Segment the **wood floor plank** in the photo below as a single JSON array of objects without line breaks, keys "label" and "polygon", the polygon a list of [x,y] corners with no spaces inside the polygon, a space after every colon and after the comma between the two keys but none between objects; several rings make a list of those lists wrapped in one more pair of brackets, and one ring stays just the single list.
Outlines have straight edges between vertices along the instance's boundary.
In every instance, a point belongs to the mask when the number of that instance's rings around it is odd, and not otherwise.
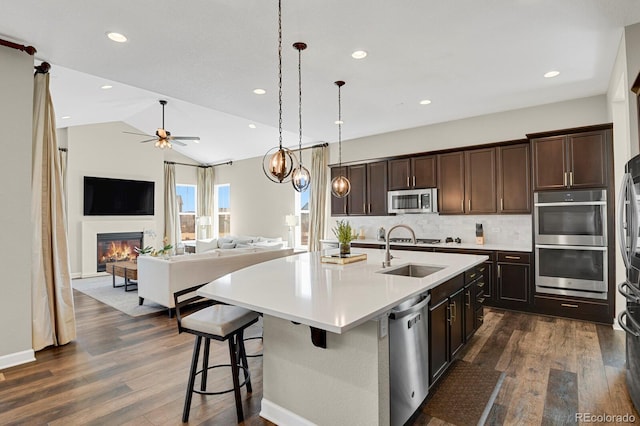
[{"label": "wood floor plank", "polygon": [[549,374],[548,383],[544,405],[543,419],[542,424],[551,426],[556,425],[571,425],[576,424],[576,414],[578,411],[578,401],[577,374],[572,372],[561,370],[551,369]]},{"label": "wood floor plank", "polygon": [[590,413],[606,413],[606,408],[612,405],[608,389],[608,384],[606,376],[595,325],[579,321],[576,325],[576,342],[577,370],[578,383],[589,385],[585,386],[579,386],[578,390],[579,404],[579,412]]},{"label": "wood floor plank", "polygon": [[626,370],[606,365],[605,368],[605,373],[607,380],[611,405],[607,409],[607,413],[618,415],[623,415],[627,414],[635,416],[636,421],[640,421],[640,416],[630,400],[626,384]]},{"label": "wood floor plank", "polygon": [[624,331],[619,330],[611,332],[611,327],[599,324],[596,327],[597,334],[604,365],[620,369],[625,368],[625,347],[626,349],[625,335]]},{"label": "wood floor plank", "polygon": [[464,351],[461,355],[462,359],[467,362],[473,362],[476,357],[494,332],[496,328],[500,326],[503,315],[501,312],[496,312],[485,308],[484,319],[484,324],[477,331],[473,337],[474,343],[465,347]]}]

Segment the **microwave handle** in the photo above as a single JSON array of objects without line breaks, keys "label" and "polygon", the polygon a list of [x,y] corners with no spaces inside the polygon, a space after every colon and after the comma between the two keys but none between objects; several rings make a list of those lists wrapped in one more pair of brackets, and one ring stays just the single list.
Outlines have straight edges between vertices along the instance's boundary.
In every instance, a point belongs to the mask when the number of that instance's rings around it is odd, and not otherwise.
[{"label": "microwave handle", "polygon": [[[618,218],[619,228],[618,243],[625,267],[625,269],[629,269],[630,263],[629,256],[626,246],[627,237],[624,224],[626,210],[625,207],[625,203],[627,199],[627,190],[633,190],[629,186],[631,179],[631,175],[627,173],[623,176],[623,180],[622,182],[618,200]],[[626,227],[631,233],[632,227],[632,223],[627,223]],[[632,203],[630,199],[628,203]]]}]

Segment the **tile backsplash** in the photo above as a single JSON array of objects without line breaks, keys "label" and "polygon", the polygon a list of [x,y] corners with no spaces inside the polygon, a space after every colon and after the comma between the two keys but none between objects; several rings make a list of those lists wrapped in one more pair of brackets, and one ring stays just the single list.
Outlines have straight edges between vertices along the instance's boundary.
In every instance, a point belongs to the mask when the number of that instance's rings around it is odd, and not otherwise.
[{"label": "tile backsplash", "polygon": [[[397,224],[405,224],[413,228],[417,238],[438,238],[444,241],[445,237],[461,238],[463,243],[475,243],[475,223],[481,223],[484,231],[485,244],[504,244],[516,246],[530,246],[532,239],[532,215],[449,215],[427,214],[407,214],[392,216],[363,216],[331,217],[329,224],[332,229],[337,220],[346,219],[358,233],[363,229],[366,239],[375,239],[379,228],[383,226],[386,230]],[[392,236],[398,237],[409,236],[409,232],[403,229],[397,229]],[[329,229],[328,238],[334,238],[333,234]]]}]

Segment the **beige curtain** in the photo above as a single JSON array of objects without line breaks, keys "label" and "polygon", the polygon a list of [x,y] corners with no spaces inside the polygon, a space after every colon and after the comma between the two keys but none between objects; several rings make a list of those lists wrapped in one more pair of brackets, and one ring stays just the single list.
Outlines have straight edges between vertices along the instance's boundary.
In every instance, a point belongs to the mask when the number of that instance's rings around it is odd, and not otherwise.
[{"label": "beige curtain", "polygon": [[326,213],[326,209],[328,170],[328,146],[312,147],[312,161],[310,173],[311,175],[311,190],[309,204],[310,221],[309,238],[309,251],[317,251],[321,250],[321,245],[320,240],[324,238],[327,218]]},{"label": "beige curtain", "polygon": [[36,73],[34,79],[32,161],[32,192],[31,217],[33,226],[32,243],[32,331],[33,348],[37,351],[51,345],[62,345],[68,343],[76,338],[74,303],[71,282],[66,223],[66,213],[63,184],[63,177],[56,136],[55,114],[49,90],[49,74]]},{"label": "beige curtain", "polygon": [[65,205],[65,211],[68,211],[67,183],[67,149],[63,148],[58,150],[62,179],[62,192]]},{"label": "beige curtain", "polygon": [[170,244],[174,246],[181,241],[181,235],[179,214],[176,193],[175,170],[175,164],[171,163],[165,163],[164,176],[164,209],[165,223],[164,236],[167,240],[167,244]]},{"label": "beige curtain", "polygon": [[213,167],[210,166],[206,167],[198,167],[197,172],[197,214],[198,218],[209,218],[202,222],[208,222],[205,224],[197,224],[198,227],[204,226],[205,228],[202,238],[210,238],[211,221],[214,213],[213,203],[214,179],[214,171]]}]

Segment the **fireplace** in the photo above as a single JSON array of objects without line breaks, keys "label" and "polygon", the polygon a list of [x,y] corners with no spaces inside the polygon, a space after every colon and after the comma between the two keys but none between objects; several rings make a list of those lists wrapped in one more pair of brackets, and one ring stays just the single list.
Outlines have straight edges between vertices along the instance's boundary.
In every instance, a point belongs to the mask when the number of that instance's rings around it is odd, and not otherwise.
[{"label": "fireplace", "polygon": [[138,256],[133,247],[142,247],[143,236],[143,232],[120,232],[116,233],[97,233],[97,272],[102,272],[106,270],[106,264],[111,262],[135,260]]}]

